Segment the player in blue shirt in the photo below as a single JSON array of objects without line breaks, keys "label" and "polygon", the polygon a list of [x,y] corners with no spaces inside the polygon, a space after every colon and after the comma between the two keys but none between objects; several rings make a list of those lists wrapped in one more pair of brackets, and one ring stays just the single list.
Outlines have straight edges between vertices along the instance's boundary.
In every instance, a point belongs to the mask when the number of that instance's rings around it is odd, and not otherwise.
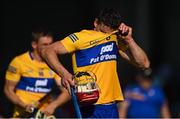
[{"label": "player in blue shirt", "polygon": [[119,112],[119,116],[123,118],[127,117],[128,118],[158,118],[162,117],[166,118],[170,117],[169,109],[168,108],[164,93],[163,92],[159,87],[155,86],[153,86],[153,80],[150,79],[152,79],[150,70],[146,70],[146,71],[140,71],[136,77],[137,81],[137,84],[131,86],[127,86],[125,90],[125,101],[121,103]]}]

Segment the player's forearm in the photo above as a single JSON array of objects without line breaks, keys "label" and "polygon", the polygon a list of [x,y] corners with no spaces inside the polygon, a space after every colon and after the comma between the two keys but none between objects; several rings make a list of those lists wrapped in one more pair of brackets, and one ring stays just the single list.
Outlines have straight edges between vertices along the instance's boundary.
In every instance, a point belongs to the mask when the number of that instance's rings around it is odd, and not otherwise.
[{"label": "player's forearm", "polygon": [[15,92],[5,87],[4,91],[9,100],[14,104],[19,106],[23,108],[27,107],[26,106],[26,105],[15,93]]},{"label": "player's forearm", "polygon": [[132,58],[132,62],[135,63],[138,67],[143,68],[141,69],[148,68],[150,65],[150,63],[147,56],[143,50],[137,45],[133,39],[132,39],[128,41],[129,50]]},{"label": "player's forearm", "polygon": [[63,66],[59,61],[57,54],[53,49],[48,48],[48,49],[42,51],[42,55],[44,59],[47,63],[56,73],[62,77],[67,73],[69,73]]}]

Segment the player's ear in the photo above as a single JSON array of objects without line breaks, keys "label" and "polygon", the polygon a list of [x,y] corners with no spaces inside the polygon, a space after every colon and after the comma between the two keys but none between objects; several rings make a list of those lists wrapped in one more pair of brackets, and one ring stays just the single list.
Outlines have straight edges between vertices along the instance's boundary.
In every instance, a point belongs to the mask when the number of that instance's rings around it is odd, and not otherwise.
[{"label": "player's ear", "polygon": [[32,48],[35,49],[37,48],[37,42],[33,41],[31,43]]},{"label": "player's ear", "polygon": [[98,24],[98,20],[99,19],[95,18],[94,23],[94,27],[96,28]]}]

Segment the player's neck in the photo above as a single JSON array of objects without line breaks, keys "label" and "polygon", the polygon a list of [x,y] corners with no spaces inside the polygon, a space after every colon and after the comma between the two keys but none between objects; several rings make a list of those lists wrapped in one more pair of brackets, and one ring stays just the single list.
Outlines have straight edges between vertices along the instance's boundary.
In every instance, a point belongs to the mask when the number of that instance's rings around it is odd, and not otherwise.
[{"label": "player's neck", "polygon": [[34,60],[41,62],[43,62],[42,58],[41,57],[38,53],[37,51],[33,51],[32,53],[31,51],[31,54]]},{"label": "player's neck", "polygon": [[140,84],[143,89],[146,90],[150,89],[152,85],[152,84],[148,82],[145,82]]}]

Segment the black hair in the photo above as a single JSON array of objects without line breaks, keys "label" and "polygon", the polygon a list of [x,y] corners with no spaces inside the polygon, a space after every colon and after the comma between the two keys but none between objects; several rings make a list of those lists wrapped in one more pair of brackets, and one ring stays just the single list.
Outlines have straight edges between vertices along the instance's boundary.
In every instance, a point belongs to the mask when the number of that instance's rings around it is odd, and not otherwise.
[{"label": "black hair", "polygon": [[31,37],[32,42],[33,41],[38,42],[39,38],[41,37],[48,36],[53,38],[53,33],[49,30],[46,28],[35,28],[37,29],[33,30]]},{"label": "black hair", "polygon": [[113,29],[117,29],[122,21],[121,22],[121,17],[119,11],[113,8],[104,8],[99,14],[97,18],[98,19],[98,23],[102,23],[107,26]]}]

